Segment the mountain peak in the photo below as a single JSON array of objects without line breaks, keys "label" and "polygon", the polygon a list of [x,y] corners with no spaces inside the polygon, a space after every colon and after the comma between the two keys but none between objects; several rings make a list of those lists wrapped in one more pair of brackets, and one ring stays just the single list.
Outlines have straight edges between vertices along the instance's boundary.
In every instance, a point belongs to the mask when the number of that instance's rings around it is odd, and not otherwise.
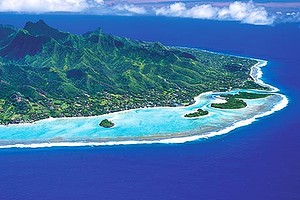
[{"label": "mountain peak", "polygon": [[58,40],[66,38],[67,34],[59,31],[58,29],[53,28],[48,25],[42,20],[40,18],[40,20],[34,23],[35,22],[30,22],[30,21],[26,23],[23,29],[28,31],[28,33],[34,36],[46,36],[51,37]]},{"label": "mountain peak", "polygon": [[[49,28],[51,28],[50,26],[46,24],[44,20],[41,19],[39,20],[35,23],[32,23],[38,25],[36,26],[41,26]],[[52,28],[52,29],[53,29],[54,28]]]},{"label": "mountain peak", "polygon": [[33,35],[37,35],[41,34],[45,31],[50,29],[53,30],[53,28],[52,28],[46,24],[43,20],[40,19],[39,21],[35,22],[28,21],[25,25],[23,29],[28,30],[26,31],[32,32]]}]

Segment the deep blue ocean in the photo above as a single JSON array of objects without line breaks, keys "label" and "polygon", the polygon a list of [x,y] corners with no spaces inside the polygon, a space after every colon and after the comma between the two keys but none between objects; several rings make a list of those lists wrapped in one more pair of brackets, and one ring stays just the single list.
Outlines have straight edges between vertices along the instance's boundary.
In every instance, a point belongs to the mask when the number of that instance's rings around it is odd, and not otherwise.
[{"label": "deep blue ocean", "polygon": [[137,39],[149,41],[158,41],[166,45],[194,47],[220,52],[263,59],[270,61],[267,67],[263,68],[263,80],[281,89],[281,93],[287,95],[290,101],[288,107],[269,116],[263,118],[246,127],[239,128],[225,135],[204,140],[181,144],[167,144],[95,147],[68,147],[33,149],[0,149],[0,200],[70,199],[74,200],[79,199],[89,200],[100,199],[141,199],[145,200],[152,199],[166,200],[170,199],[243,200],[300,200],[300,54],[300,28],[299,23],[279,24],[272,26],[257,26],[242,24],[235,22],[225,22],[156,17],[132,17],[52,15],[0,15],[0,24],[11,24],[21,28],[29,20],[43,19],[50,25],[62,30],[80,34],[101,27],[105,32]]}]

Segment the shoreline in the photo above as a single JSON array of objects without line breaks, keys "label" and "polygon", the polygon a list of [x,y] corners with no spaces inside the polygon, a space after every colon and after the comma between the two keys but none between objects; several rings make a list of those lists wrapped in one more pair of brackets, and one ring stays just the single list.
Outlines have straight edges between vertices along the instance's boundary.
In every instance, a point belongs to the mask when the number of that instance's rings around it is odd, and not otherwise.
[{"label": "shoreline", "polygon": [[161,139],[145,140],[130,140],[118,141],[96,142],[98,141],[92,142],[82,142],[84,141],[76,142],[46,142],[27,144],[20,143],[18,144],[4,145],[0,145],[0,149],[17,148],[39,148],[62,147],[74,147],[97,146],[106,146],[121,145],[156,144],[180,144],[194,141],[202,139],[209,139],[209,138],[226,134],[235,129],[241,127],[249,125],[256,121],[258,119],[272,114],[277,111],[281,110],[288,105],[288,100],[286,96],[279,94],[283,99],[271,109],[271,110],[248,119],[234,123],[232,126],[229,126],[219,131],[210,132],[204,135],[193,135],[185,137],[178,137]]},{"label": "shoreline", "polygon": [[118,114],[127,113],[127,112],[143,110],[148,109],[153,109],[172,108],[186,108],[191,107],[199,103],[200,99],[200,97],[206,95],[215,93],[211,91],[210,91],[199,94],[198,96],[194,97],[194,101],[196,101],[192,104],[187,106],[180,106],[176,107],[166,106],[150,107],[142,108],[138,108],[127,110],[120,111],[116,112],[108,113],[101,115],[91,116],[83,117],[85,116],[79,117],[65,117],[55,118],[51,117],[44,119],[38,120],[31,123],[22,123],[16,124],[0,125],[0,127],[5,127],[22,126],[28,126],[36,124],[42,122],[50,122],[58,120],[66,120],[75,119],[73,120],[82,119],[91,119],[101,117],[99,116],[104,117],[108,115],[114,114]]},{"label": "shoreline", "polygon": [[267,87],[272,90],[268,91],[264,91],[267,92],[279,92],[280,90],[276,87],[269,84],[263,82],[261,79],[263,75],[262,69],[261,68],[266,66],[268,63],[268,61],[264,60],[257,59],[253,59],[259,62],[258,63],[251,67],[250,71],[250,75],[256,83],[262,86]]},{"label": "shoreline", "polygon": [[[230,126],[224,128],[218,131],[208,132],[207,134],[197,135],[192,135],[180,137],[172,137],[160,139],[157,138],[152,140],[141,140],[107,141],[103,142],[95,141],[86,141],[88,142],[81,141],[67,142],[69,141],[61,142],[55,142],[25,143],[18,143],[14,144],[0,145],[0,149],[15,148],[38,148],[61,147],[72,147],[95,146],[103,146],[122,145],[145,144],[172,144],[170,143],[178,144],[203,139],[207,139],[213,137],[222,135],[227,133],[237,128],[251,124],[258,119],[262,117],[270,115],[275,112],[281,110],[287,106],[289,102],[288,98],[285,95],[276,93],[282,97],[282,99],[280,102],[273,106],[271,110],[265,112],[254,116],[254,117],[237,122]],[[271,91],[263,91],[266,92],[277,92],[280,90],[275,87],[265,83],[261,79],[263,73],[261,68],[267,65],[268,61],[250,58],[259,62],[250,68],[250,75],[256,83],[271,89]],[[13,124],[7,125],[0,125],[5,127],[20,126],[26,126],[42,122],[49,122],[59,120],[81,119],[85,119],[98,118],[99,116],[90,116],[88,117],[75,117],[53,118],[49,118],[36,121],[32,123]],[[212,91],[202,93],[195,97],[194,98],[195,102],[189,106],[171,107],[158,107],[140,108],[129,110],[120,111],[114,113],[121,113],[144,109],[153,109],[170,108],[191,107],[199,103],[201,96],[217,93]],[[105,116],[113,113],[108,113],[100,116]],[[259,91],[258,89],[253,91]]]}]

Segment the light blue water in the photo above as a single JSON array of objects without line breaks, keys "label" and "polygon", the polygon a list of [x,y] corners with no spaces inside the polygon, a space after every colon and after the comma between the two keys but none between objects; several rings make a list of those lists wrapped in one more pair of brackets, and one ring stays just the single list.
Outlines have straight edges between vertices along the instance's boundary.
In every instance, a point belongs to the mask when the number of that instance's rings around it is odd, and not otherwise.
[{"label": "light blue water", "polygon": [[[219,131],[232,126],[236,123],[261,115],[267,112],[273,112],[274,107],[284,101],[283,97],[276,94],[266,98],[251,100],[245,100],[248,104],[246,108],[229,110],[212,108],[210,105],[221,93],[206,93],[196,98],[196,103],[187,107],[177,107],[145,108],[113,113],[95,117],[73,118],[67,118],[44,120],[31,124],[0,126],[0,145],[15,144],[26,144],[46,142],[84,142],[98,142],[127,141],[149,141],[174,138],[184,138],[193,135],[197,135],[196,139],[202,138],[206,136],[214,136]],[[188,113],[193,112],[199,108],[209,111],[209,115],[196,118],[188,118],[182,117]],[[100,127],[98,124],[102,119],[109,119],[117,125],[111,128]],[[237,90],[230,93],[234,93],[246,90]]]}]

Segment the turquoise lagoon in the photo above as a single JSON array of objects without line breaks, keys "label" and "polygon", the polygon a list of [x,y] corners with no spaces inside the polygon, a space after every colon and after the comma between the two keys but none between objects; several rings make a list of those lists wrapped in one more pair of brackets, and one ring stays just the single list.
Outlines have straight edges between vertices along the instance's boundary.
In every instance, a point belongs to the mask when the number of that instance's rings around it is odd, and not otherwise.
[{"label": "turquoise lagoon", "polygon": [[[219,97],[220,94],[229,93],[233,94],[241,91],[254,92],[261,92],[265,93],[265,91],[246,90],[233,90],[229,92],[208,92],[195,97],[196,102],[192,105],[185,107],[167,107],[143,108],[107,114],[93,117],[71,118],[52,118],[35,122],[31,124],[27,124],[0,126],[0,148],[23,147],[29,147],[74,146],[101,145],[134,144],[167,143],[180,143],[210,137],[227,133],[238,127],[248,125],[259,118],[270,114],[285,107],[288,103],[287,97],[278,93],[278,89],[268,85],[271,89],[272,95],[266,98],[250,100],[245,100],[248,106],[246,108],[229,110],[213,108],[209,105],[213,102],[222,101]],[[267,61],[261,61],[251,69],[251,76],[260,84],[267,85],[260,80],[262,74],[260,67],[267,65]],[[194,111],[199,108],[209,111],[209,115],[196,118],[188,118],[182,117],[186,114]],[[99,126],[99,122],[104,119],[108,119],[112,121],[116,124],[113,128],[104,128]]]}]

